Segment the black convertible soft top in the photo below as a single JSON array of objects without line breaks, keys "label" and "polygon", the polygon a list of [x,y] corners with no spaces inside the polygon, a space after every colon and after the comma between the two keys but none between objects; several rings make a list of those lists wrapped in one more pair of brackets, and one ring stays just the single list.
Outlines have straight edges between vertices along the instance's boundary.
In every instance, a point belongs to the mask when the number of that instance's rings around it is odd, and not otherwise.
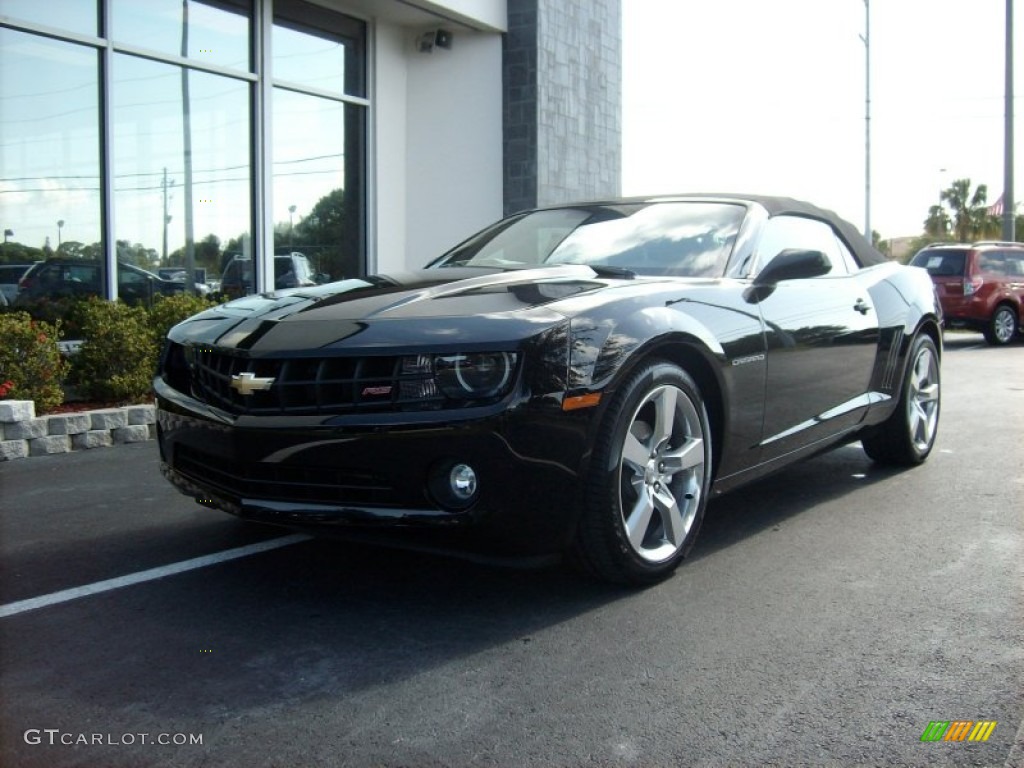
[{"label": "black convertible soft top", "polygon": [[756,202],[765,208],[770,215],[791,214],[817,219],[829,223],[838,231],[860,265],[864,267],[887,262],[886,257],[876,249],[871,244],[856,227],[830,210],[824,209],[807,202],[787,197],[728,193],[722,194],[689,194],[679,195],[680,198],[717,198]]}]

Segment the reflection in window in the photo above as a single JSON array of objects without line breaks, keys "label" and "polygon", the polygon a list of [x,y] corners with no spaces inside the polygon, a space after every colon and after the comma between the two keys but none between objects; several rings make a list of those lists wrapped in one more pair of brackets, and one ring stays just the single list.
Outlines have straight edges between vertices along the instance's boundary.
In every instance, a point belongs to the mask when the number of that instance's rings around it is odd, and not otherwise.
[{"label": "reflection in window", "polygon": [[365,96],[363,41],[365,37],[365,25],[361,22],[297,0],[278,0],[275,4],[275,14],[272,43],[272,74],[274,78],[312,89],[354,96]]},{"label": "reflection in window", "polygon": [[251,255],[249,242],[252,221],[250,152],[250,85],[246,82],[118,53],[113,66],[114,199],[118,261],[150,269],[188,265],[188,241],[193,241],[193,268],[205,269],[209,280],[219,275],[232,255]]},{"label": "reflection in window", "polygon": [[97,35],[99,14],[98,0],[47,0],[43,3],[38,0],[0,0],[0,15],[5,15],[17,20],[55,27],[86,35]]},{"label": "reflection in window", "polygon": [[723,273],[745,212],[744,206],[724,203],[685,202],[605,206],[599,205],[538,211],[500,223],[449,253],[441,263],[446,266],[458,264],[520,268],[542,264],[582,264],[628,270],[637,274],[658,275],[720,277]]},{"label": "reflection in window", "polygon": [[209,64],[247,71],[251,70],[250,34],[251,0],[144,0],[112,0],[112,38],[118,43],[152,49],[165,54],[182,56]]},{"label": "reflection in window", "polygon": [[102,255],[100,172],[98,54],[93,49],[0,28],[0,176],[0,226],[4,231],[4,261],[30,263],[52,255],[98,258]]},{"label": "reflection in window", "polygon": [[769,219],[758,246],[758,253],[761,270],[784,249],[803,249],[820,251],[826,255],[831,265],[830,274],[835,274],[838,264],[840,274],[845,271],[845,267],[834,230],[824,222],[799,216],[789,215],[780,215]]},{"label": "reflection in window", "polygon": [[362,274],[362,144],[364,111],[361,107],[278,88],[274,90],[273,101],[274,122],[273,191],[276,253],[299,252],[306,255],[318,275],[325,275],[335,280]]}]

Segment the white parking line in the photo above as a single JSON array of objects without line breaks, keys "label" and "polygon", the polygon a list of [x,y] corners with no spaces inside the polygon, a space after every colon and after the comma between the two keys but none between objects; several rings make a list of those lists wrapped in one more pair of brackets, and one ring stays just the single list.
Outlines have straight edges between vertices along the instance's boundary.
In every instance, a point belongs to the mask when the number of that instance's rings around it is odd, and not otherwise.
[{"label": "white parking line", "polygon": [[294,534],[183,561],[56,592],[50,594],[0,605],[0,619],[29,611],[124,587],[268,551],[302,542],[312,538],[304,534]]}]

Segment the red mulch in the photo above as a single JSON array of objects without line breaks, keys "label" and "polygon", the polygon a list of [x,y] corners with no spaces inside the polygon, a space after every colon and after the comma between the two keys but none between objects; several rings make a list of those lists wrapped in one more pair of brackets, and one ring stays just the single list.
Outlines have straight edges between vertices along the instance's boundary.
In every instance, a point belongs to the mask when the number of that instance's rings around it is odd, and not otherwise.
[{"label": "red mulch", "polygon": [[63,404],[49,411],[44,415],[54,415],[58,414],[71,413],[108,408],[119,407],[125,404],[124,403],[113,401],[108,402],[96,401],[77,401]]}]

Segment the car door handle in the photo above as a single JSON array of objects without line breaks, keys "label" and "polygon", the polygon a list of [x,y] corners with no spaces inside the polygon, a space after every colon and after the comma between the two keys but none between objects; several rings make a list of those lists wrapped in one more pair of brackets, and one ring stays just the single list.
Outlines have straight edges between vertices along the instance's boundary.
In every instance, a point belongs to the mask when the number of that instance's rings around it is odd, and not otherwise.
[{"label": "car door handle", "polygon": [[871,306],[862,299],[860,297],[855,304],[853,308],[857,311],[864,315],[865,315],[871,310]]}]

